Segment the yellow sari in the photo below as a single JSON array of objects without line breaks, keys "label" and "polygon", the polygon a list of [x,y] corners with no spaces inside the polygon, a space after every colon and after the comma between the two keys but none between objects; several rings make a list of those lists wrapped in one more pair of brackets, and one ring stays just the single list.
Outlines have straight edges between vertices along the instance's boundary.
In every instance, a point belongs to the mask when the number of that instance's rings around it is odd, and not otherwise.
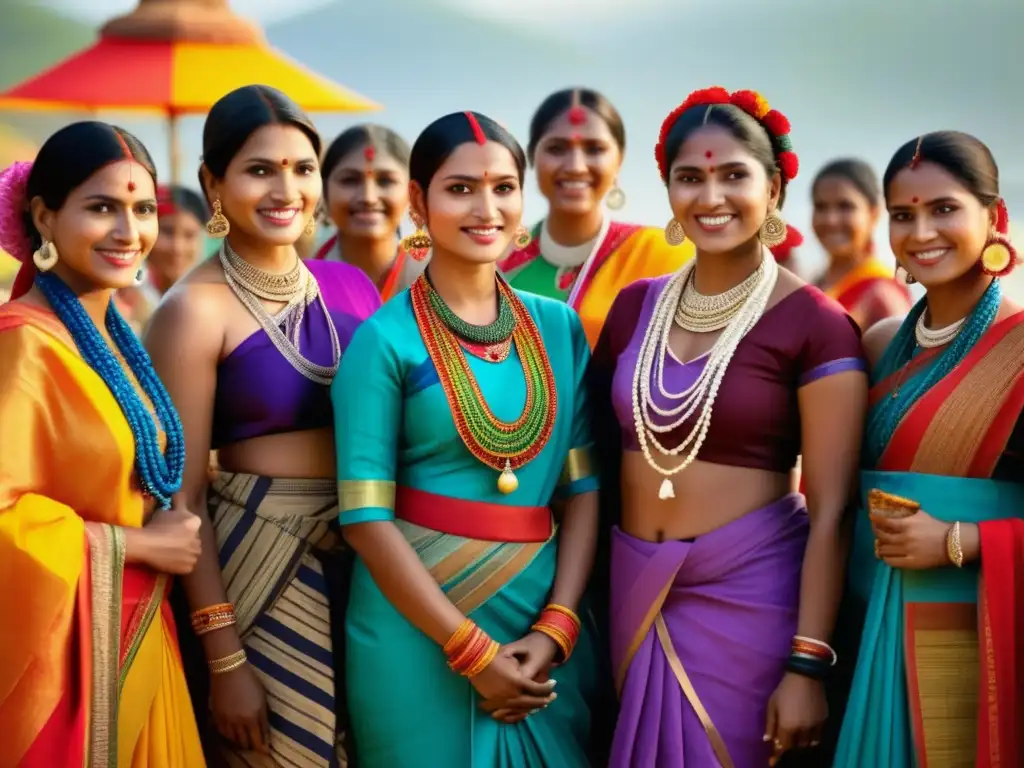
[{"label": "yellow sari", "polygon": [[140,566],[125,564],[124,529],[142,526],[146,507],[134,479],[134,440],[129,426],[105,382],[82,360],[69,333],[52,312],[23,303],[0,305],[0,517],[0,725],[0,766],[159,768],[202,768],[205,764],[178,653],[174,627],[166,597],[169,577]]}]

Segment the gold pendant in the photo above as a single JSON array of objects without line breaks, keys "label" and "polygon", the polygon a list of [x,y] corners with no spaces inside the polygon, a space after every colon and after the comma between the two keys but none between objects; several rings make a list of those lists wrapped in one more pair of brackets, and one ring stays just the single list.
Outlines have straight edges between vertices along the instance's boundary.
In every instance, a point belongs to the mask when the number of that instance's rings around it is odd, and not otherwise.
[{"label": "gold pendant", "polygon": [[661,484],[658,495],[660,500],[665,500],[675,498],[674,487],[671,479],[666,477]]},{"label": "gold pendant", "polygon": [[498,479],[497,484],[498,490],[503,494],[510,494],[517,490],[519,485],[518,479],[512,469],[509,460],[506,460],[505,466]]}]

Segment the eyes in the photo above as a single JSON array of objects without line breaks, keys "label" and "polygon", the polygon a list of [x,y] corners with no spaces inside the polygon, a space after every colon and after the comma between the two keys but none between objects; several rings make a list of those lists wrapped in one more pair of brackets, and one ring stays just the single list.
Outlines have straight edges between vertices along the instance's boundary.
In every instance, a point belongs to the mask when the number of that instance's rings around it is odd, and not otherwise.
[{"label": "eyes", "polygon": [[[940,217],[947,216],[955,213],[960,209],[956,206],[948,203],[941,203],[934,206],[932,210],[932,215]],[[899,209],[901,210],[890,211],[890,217],[892,222],[908,222],[913,221],[915,214],[911,211]]]},{"label": "eyes", "polygon": [[[697,184],[702,183],[706,176],[687,171],[680,171],[675,174],[674,178],[676,182],[684,184]],[[736,169],[726,173],[724,177],[725,181],[740,181],[749,178],[751,174],[747,171],[742,169]]]},{"label": "eyes", "polygon": [[[604,142],[594,140],[594,141],[584,141],[581,145],[585,156],[597,158],[605,154],[610,151],[610,145]],[[554,157],[561,157],[569,152],[571,145],[563,140],[554,140],[545,144],[543,148],[544,154]]]},{"label": "eyes", "polygon": [[[119,207],[113,203],[99,202],[89,206],[88,210],[94,213],[105,215],[116,213]],[[157,206],[153,203],[146,202],[135,205],[132,209],[138,217],[146,217],[156,215],[157,211]]]},{"label": "eyes", "polygon": [[[473,190],[469,184],[459,182],[451,185],[447,187],[447,191],[452,194],[461,195],[471,194]],[[510,181],[503,182],[495,186],[494,191],[501,195],[507,195],[513,193],[518,189],[518,185]]]},{"label": "eyes", "polygon": [[[364,174],[357,174],[353,173],[343,175],[334,182],[341,187],[350,189],[358,186],[362,186],[366,177]],[[378,174],[373,177],[376,185],[382,189],[388,190],[397,187],[400,183],[398,178],[391,174],[386,173]]]},{"label": "eyes", "polygon": [[[247,168],[247,173],[255,177],[266,177],[272,175],[278,171],[278,167],[271,166],[266,164],[257,164]],[[295,173],[301,176],[309,176],[318,173],[318,167],[315,163],[309,162],[303,162],[295,165],[294,168]]]}]

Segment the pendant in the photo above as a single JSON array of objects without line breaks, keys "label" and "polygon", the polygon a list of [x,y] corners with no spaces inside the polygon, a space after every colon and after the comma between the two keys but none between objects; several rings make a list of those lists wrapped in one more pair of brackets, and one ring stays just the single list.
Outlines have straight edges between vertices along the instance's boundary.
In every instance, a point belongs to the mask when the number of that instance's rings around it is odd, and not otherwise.
[{"label": "pendant", "polygon": [[518,479],[512,470],[510,462],[506,459],[505,467],[498,478],[497,485],[499,491],[503,494],[508,494],[512,493],[518,489],[519,483]]},{"label": "pendant", "polygon": [[661,484],[658,495],[660,500],[665,500],[675,498],[674,487],[671,479],[666,477]]}]

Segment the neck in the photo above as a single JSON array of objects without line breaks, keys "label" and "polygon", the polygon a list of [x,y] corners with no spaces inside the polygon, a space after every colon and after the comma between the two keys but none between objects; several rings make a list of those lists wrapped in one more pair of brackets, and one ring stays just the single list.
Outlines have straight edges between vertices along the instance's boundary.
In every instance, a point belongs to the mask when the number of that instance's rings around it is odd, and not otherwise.
[{"label": "neck", "polygon": [[591,211],[584,214],[568,213],[550,209],[545,226],[552,239],[557,243],[564,246],[571,246],[580,245],[594,239],[599,234],[604,218],[604,214],[599,207],[594,207]]},{"label": "neck", "polygon": [[394,238],[375,239],[360,237],[350,237],[339,231],[338,236],[338,245],[342,260],[347,263],[360,269],[378,286],[383,282],[395,259],[397,250],[397,244]]},{"label": "neck", "polygon": [[944,328],[967,316],[974,308],[994,279],[983,273],[979,267],[972,270],[959,279],[940,285],[929,287],[926,294],[927,310],[926,324],[931,329]]},{"label": "neck", "polygon": [[294,267],[299,255],[294,245],[273,245],[260,240],[241,235],[231,234],[226,240],[235,253],[249,263],[258,268],[271,273],[286,273]]},{"label": "neck", "polygon": [[726,292],[740,283],[758,268],[764,256],[764,247],[756,237],[753,240],[728,253],[720,254],[702,254],[698,250],[695,263],[694,286],[699,293],[706,295],[714,295]]},{"label": "neck", "polygon": [[474,325],[488,325],[497,319],[497,301],[496,268],[494,263],[473,263],[439,249],[435,243],[430,262],[427,268],[431,284],[452,311],[462,319]]},{"label": "neck", "polygon": [[114,295],[115,291],[109,288],[98,288],[84,280],[76,273],[61,268],[62,264],[58,264],[54,272],[74,293],[96,327],[105,333],[105,324],[106,314]]}]

